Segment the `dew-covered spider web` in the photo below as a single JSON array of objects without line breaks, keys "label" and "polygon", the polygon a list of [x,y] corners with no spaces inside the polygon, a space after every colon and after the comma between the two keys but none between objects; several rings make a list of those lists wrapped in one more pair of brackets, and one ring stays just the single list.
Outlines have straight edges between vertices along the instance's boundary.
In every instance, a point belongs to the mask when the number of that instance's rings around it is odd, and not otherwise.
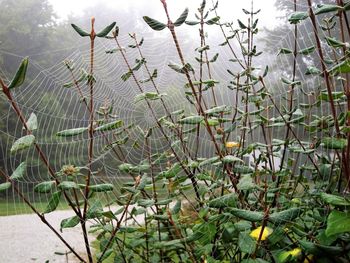
[{"label": "dew-covered spider web", "polygon": [[[147,161],[150,148],[152,154],[166,154],[171,157],[169,162],[176,162],[170,151],[169,144],[157,125],[157,121],[166,114],[161,101],[150,101],[152,111],[145,101],[134,101],[141,92],[156,92],[151,82],[144,82],[149,76],[143,64],[135,73],[138,83],[130,76],[126,81],[120,77],[129,71],[120,51],[106,52],[118,48],[115,41],[96,38],[94,53],[94,107],[96,126],[100,120],[106,122],[121,120],[123,125],[115,131],[94,134],[93,175],[91,184],[104,183],[111,183],[119,190],[123,187],[125,182],[133,179],[121,171],[120,165],[124,163],[139,165]],[[79,90],[72,83],[72,73],[76,79],[80,78],[83,70],[90,72],[90,47],[88,39],[78,39],[76,46],[65,49],[67,56],[50,67],[44,68],[30,57],[29,77],[23,86],[13,91],[13,95],[27,120],[32,112],[38,117],[38,128],[35,132],[36,142],[44,151],[55,171],[59,172],[71,165],[81,168],[82,173],[86,172],[88,160],[87,153],[89,141],[86,133],[70,137],[58,137],[57,133],[64,130],[89,126],[89,87],[86,81],[79,82]],[[265,28],[255,40],[257,51],[263,51],[262,55],[252,60],[260,75],[268,71],[265,81],[266,87],[279,108],[284,107],[289,108],[290,82],[299,81],[294,90],[295,118],[299,113],[300,104],[313,104],[324,89],[324,80],[318,75],[305,75],[306,71],[313,66],[320,68],[319,59],[316,51],[306,55],[298,54],[293,80],[293,55],[280,49],[290,50],[293,54],[295,42],[294,25],[288,24],[271,30]],[[186,79],[172,70],[168,65],[180,62],[169,31],[156,34],[146,27],[140,32],[136,32],[137,41],[144,39],[141,49],[147,65],[151,72],[157,71],[157,77],[153,79],[170,113],[182,110],[186,116],[196,113],[196,108],[187,96]],[[22,123],[14,118],[13,110],[10,106],[0,113],[0,120],[8,125],[1,127],[1,166],[9,173],[15,169],[21,161],[27,159],[28,167],[26,176],[17,183],[19,187],[29,199],[35,202],[47,203],[51,196],[35,194],[32,190],[36,184],[49,179],[49,173],[34,150],[28,150],[15,155],[10,155],[9,150],[13,142],[24,134]],[[243,94],[237,96],[232,84],[234,80],[228,70],[236,74],[243,70],[234,60],[229,46],[221,44],[225,41],[219,29],[210,29],[206,42],[210,47],[207,56],[212,57],[219,52],[219,56],[211,68],[210,77],[218,82],[214,87],[205,92],[204,98],[207,109],[221,105],[229,105],[240,112],[245,111],[245,106],[242,102]],[[200,46],[197,29],[186,26],[179,31],[180,44],[187,60],[194,69],[193,79],[199,80],[199,65],[195,58],[199,52],[195,50]],[[198,157],[209,158],[215,155],[213,143],[203,127],[197,142],[195,132],[186,134],[186,145],[190,152],[194,153],[198,145]],[[135,44],[134,39],[120,26],[118,40],[131,68],[141,59],[138,49],[129,47]],[[310,21],[302,21],[298,26],[297,52],[316,45]],[[260,162],[260,152],[257,151],[247,155],[244,161],[248,166],[258,169],[267,166],[267,162]],[[268,130],[268,136],[282,140],[285,135],[285,127],[273,124]],[[247,136],[246,143],[263,143],[265,135],[258,129]],[[230,134],[229,141],[239,141],[242,129],[248,128],[238,122]],[[279,112],[270,101],[261,106],[268,108],[268,118],[278,118]],[[19,202],[16,194],[9,191],[6,197],[10,205]],[[117,193],[113,196],[98,195],[102,202],[107,203],[119,198]],[[166,171],[171,163],[161,163],[154,172],[159,173]],[[274,157],[276,169],[280,166],[282,147]],[[0,55],[21,59],[16,54],[0,50]],[[12,77],[0,68],[0,75],[8,83]],[[297,5],[297,11],[307,11],[308,6],[304,2]],[[175,145],[177,139],[171,131],[165,129],[166,133]],[[149,145],[145,144],[144,135],[151,128],[152,134],[148,139]],[[329,113],[328,102],[317,109]],[[240,55],[239,45],[232,41],[235,52]],[[209,73],[204,66],[204,79],[209,79]],[[188,196],[194,195],[193,190],[188,186]],[[307,161],[298,159],[299,165],[304,165]],[[303,142],[314,140],[303,136]],[[210,90],[215,88],[215,101]],[[224,128],[234,125],[227,121]],[[238,28],[235,18],[232,28]],[[223,28],[230,35],[230,27]],[[260,83],[256,83],[256,89],[262,88]],[[1,103],[6,103],[5,97],[1,97]],[[258,110],[250,105],[249,111]],[[320,30],[321,38],[327,36]],[[67,67],[67,62],[72,68],[72,72]],[[288,153],[287,157],[292,157],[294,153]],[[310,110],[309,115],[318,113]],[[226,118],[233,118],[231,112]],[[37,53],[34,57],[45,56]],[[159,191],[168,191],[165,187]],[[186,183],[191,186],[190,179]],[[182,148],[176,148],[180,153]]]}]

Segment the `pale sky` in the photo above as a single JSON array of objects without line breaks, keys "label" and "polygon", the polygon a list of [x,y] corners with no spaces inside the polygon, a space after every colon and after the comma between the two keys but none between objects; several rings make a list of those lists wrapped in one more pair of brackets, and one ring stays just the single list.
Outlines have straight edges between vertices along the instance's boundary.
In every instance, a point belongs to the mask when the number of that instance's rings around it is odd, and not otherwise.
[{"label": "pale sky", "polygon": [[[81,15],[83,10],[88,7],[94,6],[98,3],[104,3],[113,8],[117,8],[120,10],[132,10],[134,7],[140,11],[141,7],[144,15],[151,13],[160,16],[164,16],[161,4],[159,0],[50,0],[57,14],[64,19],[70,14]],[[218,11],[223,20],[221,21],[234,21],[238,18],[242,17],[242,7],[250,11],[251,0],[219,0],[219,7]],[[255,0],[254,2],[255,10],[262,9],[259,15],[260,26],[265,26],[269,28],[274,27],[277,23],[276,19],[279,14],[274,7],[275,0]],[[203,0],[167,0],[169,8],[174,15],[174,20],[187,6],[190,10],[190,15],[194,13],[202,1]],[[207,5],[211,7],[212,0],[207,0]]]}]

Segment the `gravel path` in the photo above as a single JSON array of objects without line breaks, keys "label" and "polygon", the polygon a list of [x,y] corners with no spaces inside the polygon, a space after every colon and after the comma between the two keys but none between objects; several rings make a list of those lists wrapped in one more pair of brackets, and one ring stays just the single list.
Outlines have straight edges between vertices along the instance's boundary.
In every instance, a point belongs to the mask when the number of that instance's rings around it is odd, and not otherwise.
[{"label": "gravel path", "polygon": [[[0,217],[0,263],[25,263],[36,262],[44,263],[47,259],[49,262],[62,263],[67,263],[65,255],[58,255],[54,252],[64,252],[69,251],[65,246],[51,230],[45,225],[41,221],[35,214],[27,214],[23,215],[17,215]],[[76,228],[64,229],[62,235],[73,248],[81,255],[85,255],[85,250],[82,233],[78,225]],[[62,219],[70,217],[74,215],[72,211],[56,211],[46,215],[47,220],[59,231],[59,226]],[[80,262],[70,252],[68,262]],[[90,237],[90,241],[94,238]]]}]

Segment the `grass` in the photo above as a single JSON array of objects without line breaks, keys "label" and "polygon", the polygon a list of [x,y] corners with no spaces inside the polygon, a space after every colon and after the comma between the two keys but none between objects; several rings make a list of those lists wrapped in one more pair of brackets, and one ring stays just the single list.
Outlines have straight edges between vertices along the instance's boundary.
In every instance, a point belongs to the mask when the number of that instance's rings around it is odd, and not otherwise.
[{"label": "grass", "polygon": [[[12,215],[29,214],[34,213],[28,205],[21,201],[17,200],[0,200],[0,216],[8,216]],[[40,212],[44,211],[47,205],[47,202],[46,202],[37,201],[32,203],[35,208]],[[69,207],[66,203],[62,201],[57,208],[57,210],[64,210],[69,209]]]}]

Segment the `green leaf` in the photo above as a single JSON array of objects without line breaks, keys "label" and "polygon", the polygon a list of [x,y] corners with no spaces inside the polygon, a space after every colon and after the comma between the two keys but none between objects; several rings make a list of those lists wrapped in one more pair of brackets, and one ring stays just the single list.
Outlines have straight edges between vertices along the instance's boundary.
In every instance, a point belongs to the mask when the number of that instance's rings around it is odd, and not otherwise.
[{"label": "green leaf", "polygon": [[217,156],[213,157],[212,157],[205,160],[199,164],[199,167],[206,166],[204,165],[209,165],[217,162],[217,160],[218,162],[220,158]]},{"label": "green leaf", "polygon": [[327,219],[327,227],[325,232],[327,236],[330,236],[347,232],[350,232],[350,213],[347,213],[334,210],[329,215]]},{"label": "green leaf", "polygon": [[190,116],[179,120],[178,123],[182,124],[186,124],[195,125],[200,123],[205,119],[203,118],[205,117],[196,115],[194,116]]},{"label": "green leaf", "polygon": [[124,82],[125,81],[129,79],[132,75],[132,73],[133,72],[129,71],[128,72],[122,75],[121,78]]},{"label": "green leaf", "polygon": [[113,191],[114,187],[113,184],[105,183],[106,184],[90,185],[89,188],[92,192],[102,192]]},{"label": "green leaf", "polygon": [[142,83],[146,83],[156,78],[157,78],[158,74],[157,68],[156,70],[155,68],[151,76],[151,77],[144,80],[141,80],[138,82]]},{"label": "green leaf", "polygon": [[257,259],[248,258],[250,259],[243,259],[241,263],[268,263],[268,261],[266,261],[260,258],[255,258]]},{"label": "green leaf", "polygon": [[278,54],[278,55],[281,54],[293,54],[293,51],[290,49],[285,48],[281,48]]},{"label": "green leaf", "polygon": [[156,92],[145,92],[147,93],[142,93],[138,95],[135,97],[134,102],[137,103],[143,100],[147,100],[145,99],[152,100],[157,100],[162,98],[162,97],[167,95],[166,93],[162,93],[160,94]]},{"label": "green leaf", "polygon": [[323,72],[317,68],[313,66],[309,66],[308,68],[307,66],[307,69],[305,73],[305,75],[319,75]]},{"label": "green leaf", "polygon": [[193,21],[185,21],[185,24],[192,26],[199,24],[201,22]]},{"label": "green leaf", "polygon": [[256,240],[252,238],[249,234],[249,232],[241,232],[239,235],[238,241],[238,245],[241,251],[241,252],[250,254],[254,253],[256,246]]},{"label": "green leaf", "polygon": [[326,41],[328,45],[335,48],[342,47],[346,46],[346,44],[342,42],[337,40],[337,39],[329,37],[325,37]]},{"label": "green leaf", "polygon": [[350,73],[350,60],[348,59],[345,60],[339,63],[330,69],[329,72],[333,75],[343,73]]},{"label": "green leaf", "polygon": [[27,164],[26,162],[22,162],[15,170],[10,177],[13,180],[17,180],[23,178],[24,175],[27,169]]},{"label": "green leaf", "polygon": [[119,164],[118,169],[124,172],[129,173],[134,166],[132,164],[126,163],[124,163],[120,165]]},{"label": "green leaf", "polygon": [[249,174],[254,172],[254,169],[250,168],[252,167],[241,165],[235,165],[233,168],[233,172],[236,173],[245,174]]},{"label": "green leaf", "polygon": [[64,181],[62,182],[57,186],[62,190],[78,189],[80,189],[78,185],[74,182],[70,181]]},{"label": "green leaf", "polygon": [[100,252],[96,254],[96,258],[98,259],[98,262],[102,262],[110,256],[114,251],[114,249],[110,248],[111,249],[107,249],[104,254],[102,258],[101,259],[102,253],[103,252]]},{"label": "green leaf", "polygon": [[200,53],[204,52],[205,51],[210,49],[210,46],[208,45],[207,45],[194,49]]},{"label": "green leaf", "polygon": [[10,150],[11,154],[15,153],[22,150],[26,149],[33,145],[35,141],[35,136],[33,135],[27,135],[15,141]]},{"label": "green leaf", "polygon": [[59,191],[54,193],[53,193],[45,210],[44,213],[49,213],[55,210],[56,210],[57,207],[60,201],[61,193],[61,191]]},{"label": "green leaf", "polygon": [[80,127],[82,128],[77,128],[65,130],[61,131],[57,133],[56,132],[56,136],[63,137],[69,137],[78,135],[83,133],[89,129],[86,127]]},{"label": "green leaf", "polygon": [[136,59],[135,62],[136,63],[131,70],[132,71],[138,71],[145,62],[146,64],[146,60],[143,58],[144,59],[139,60],[141,59]]},{"label": "green leaf", "polygon": [[[336,101],[345,100],[346,98],[345,94],[343,93],[345,92],[339,91],[333,91],[335,92],[331,92],[333,100]],[[329,102],[330,100],[330,98],[328,94],[328,91],[321,91],[321,94],[319,96],[320,100],[327,101]]]},{"label": "green leaf", "polygon": [[264,218],[264,213],[255,211],[246,210],[235,208],[231,208],[230,211],[233,215],[242,219],[244,219],[248,221],[255,222],[259,222],[263,220]]},{"label": "green leaf", "polygon": [[276,225],[284,224],[292,221],[300,215],[301,209],[299,208],[292,208],[279,212],[277,212],[270,214],[269,218],[269,222],[270,221]]},{"label": "green leaf", "polygon": [[323,201],[329,204],[336,206],[350,206],[350,201],[349,201],[343,197],[335,195],[325,193],[321,193],[320,196]]},{"label": "green leaf", "polygon": [[8,88],[11,89],[21,86],[25,80],[27,69],[29,61],[27,57],[23,59],[17,71]]},{"label": "green leaf", "polygon": [[315,46],[311,46],[306,48],[305,48],[299,51],[298,53],[304,55],[308,55],[312,53],[316,50]]},{"label": "green leaf", "polygon": [[32,112],[29,118],[26,123],[27,126],[30,131],[32,131],[37,130],[38,126],[37,120],[37,116],[33,113]]},{"label": "green leaf", "polygon": [[115,120],[117,121],[113,121],[113,122],[102,125],[96,128],[94,131],[96,131],[100,132],[113,130],[119,128],[123,125],[123,121],[121,120]]},{"label": "green leaf", "polygon": [[213,223],[204,222],[197,227],[193,229],[194,233],[194,234],[198,233],[198,237],[201,233],[201,237],[198,240],[199,243],[203,246],[204,246],[210,243],[214,238],[216,234],[216,225]]},{"label": "green leaf", "polygon": [[319,4],[314,13],[316,15],[332,12],[335,12],[343,8],[340,6],[328,4]]},{"label": "green leaf", "polygon": [[167,27],[167,25],[156,20],[147,16],[144,16],[143,18],[144,20],[153,30],[160,31]]},{"label": "green leaf", "polygon": [[231,110],[228,106],[224,105],[220,106],[214,107],[205,111],[204,113],[208,115],[213,115],[229,111]]},{"label": "green leaf", "polygon": [[[277,256],[278,263],[296,262],[296,259],[300,258],[301,254],[301,249],[299,248],[295,248],[295,249],[288,251],[281,251]],[[308,261],[307,259],[306,261]]]},{"label": "green leaf", "polygon": [[191,65],[188,63],[183,66],[172,62],[171,61],[168,65],[170,68],[177,72],[182,74],[186,74],[188,72],[192,71],[192,72],[194,71]]},{"label": "green leaf", "polygon": [[125,50],[125,48],[113,48],[115,49],[110,49],[105,51],[106,54],[111,54]]},{"label": "green leaf", "polygon": [[344,149],[347,145],[347,140],[342,138],[325,137],[320,141],[322,142],[324,147],[328,149]]},{"label": "green leaf", "polygon": [[247,27],[248,26],[244,25],[239,19],[237,20],[240,28],[243,29],[247,29]]},{"label": "green leaf", "polygon": [[175,25],[176,27],[180,26],[184,23],[187,18],[189,10],[188,9],[187,7],[180,16],[174,23],[174,27]]},{"label": "green leaf", "polygon": [[217,59],[219,57],[219,53],[216,53],[212,59],[208,61],[211,63],[214,63]]},{"label": "green leaf", "polygon": [[94,200],[92,204],[90,205],[86,215],[87,220],[88,219],[92,219],[100,216],[103,212],[103,208],[100,200]]},{"label": "green leaf", "polygon": [[230,163],[240,162],[244,163],[244,161],[237,157],[232,155],[227,155],[222,158],[222,162],[225,164]]},{"label": "green leaf", "polygon": [[292,86],[297,85],[301,85],[301,81],[297,80],[293,82],[293,81],[288,79],[284,77],[281,77],[282,82],[288,85],[294,85]]},{"label": "green leaf", "polygon": [[289,16],[288,21],[292,24],[296,24],[303,20],[305,20],[309,16],[307,12],[297,12],[293,13]]},{"label": "green leaf", "polygon": [[203,11],[206,5],[206,0],[203,0],[200,6],[200,10]]},{"label": "green leaf", "polygon": [[244,175],[242,175],[240,179],[238,185],[237,183],[237,188],[242,191],[250,190],[256,187],[251,176],[247,174]]},{"label": "green leaf", "polygon": [[178,214],[181,210],[181,200],[177,200],[176,204],[174,206],[171,211],[172,214],[174,215]]},{"label": "green leaf", "polygon": [[81,82],[85,80],[88,80],[90,76],[86,71],[87,70],[81,69],[80,74],[81,74],[80,78],[76,80],[76,83],[75,81],[66,83],[62,86],[65,88],[70,88],[76,85],[76,84]]},{"label": "green leaf", "polygon": [[80,219],[76,216],[72,216],[74,217],[70,217],[62,220],[60,226],[62,232],[63,227],[64,228],[70,228],[75,227],[78,223],[79,225]]},{"label": "green leaf", "polygon": [[48,193],[52,190],[56,183],[55,181],[46,181],[38,184],[34,187],[34,191],[40,193]]},{"label": "green leaf", "polygon": [[76,32],[81,36],[83,37],[90,36],[90,33],[85,32],[84,30],[74,24],[71,24],[71,25]]},{"label": "green leaf", "polygon": [[4,182],[6,183],[1,183],[0,186],[0,192],[3,191],[4,191],[10,188],[11,186],[11,182]]},{"label": "green leaf", "polygon": [[217,16],[205,22],[207,25],[211,25],[215,24],[220,20],[220,16]]},{"label": "green leaf", "polygon": [[232,194],[227,194],[220,197],[215,198],[209,201],[208,206],[214,208],[221,208],[232,207],[236,207],[237,203],[237,195],[234,193],[230,193]]},{"label": "green leaf", "polygon": [[103,30],[96,34],[97,37],[103,37],[107,36],[109,32],[113,29],[116,24],[116,22],[114,22],[112,23],[103,29]]},{"label": "green leaf", "polygon": [[317,256],[326,256],[337,255],[343,253],[343,249],[341,247],[333,246],[327,246],[321,245],[314,243],[302,240],[298,240],[299,244],[300,244],[304,251],[310,254]]},{"label": "green leaf", "polygon": [[138,205],[144,207],[150,207],[155,204],[155,201],[154,200],[146,199],[141,199],[138,201]]}]

